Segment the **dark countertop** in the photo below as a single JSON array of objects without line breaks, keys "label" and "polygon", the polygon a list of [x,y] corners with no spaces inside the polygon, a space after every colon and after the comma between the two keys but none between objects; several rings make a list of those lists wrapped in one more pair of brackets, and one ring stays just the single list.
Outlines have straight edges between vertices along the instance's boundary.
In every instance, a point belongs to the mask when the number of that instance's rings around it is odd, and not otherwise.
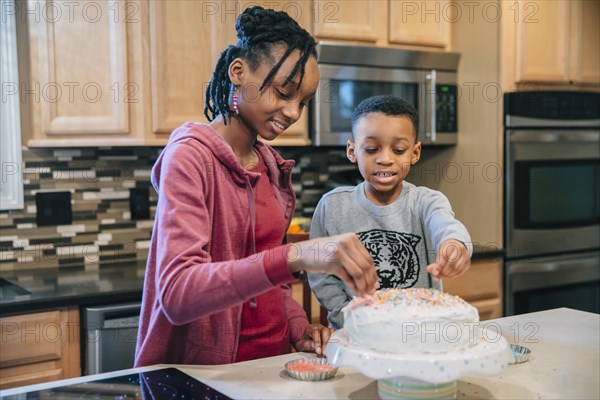
[{"label": "dark countertop", "polygon": [[92,264],[73,267],[66,267],[46,269],[8,271],[0,273],[0,277],[5,281],[0,290],[0,316],[41,311],[62,307],[134,301],[142,298],[144,276],[146,261],[141,260],[136,262],[101,264]]},{"label": "dark countertop", "polygon": [[[34,312],[69,306],[75,306],[96,305],[141,300],[142,294],[146,260],[141,260],[136,262],[131,262],[104,264],[92,264],[73,267],[66,267],[46,269],[8,271],[0,273],[0,316]],[[499,259],[503,257],[502,249],[479,246],[474,246],[474,250],[472,260]],[[305,239],[300,235],[297,240]],[[291,237],[290,242],[296,241]]]}]

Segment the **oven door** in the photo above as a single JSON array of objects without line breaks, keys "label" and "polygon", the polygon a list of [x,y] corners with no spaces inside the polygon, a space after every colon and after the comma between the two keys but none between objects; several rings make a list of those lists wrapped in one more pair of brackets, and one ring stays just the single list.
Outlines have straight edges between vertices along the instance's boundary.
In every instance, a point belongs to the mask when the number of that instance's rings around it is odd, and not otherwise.
[{"label": "oven door", "polygon": [[388,94],[395,95],[411,103],[418,111],[420,120],[419,139],[425,144],[456,144],[456,110],[457,90],[455,73],[427,70],[396,69],[339,65],[320,64],[321,79],[311,109],[311,125],[313,132],[313,144],[317,146],[328,145],[345,145],[351,137],[351,113],[361,101],[372,96]]},{"label": "oven door", "polygon": [[547,254],[557,254],[565,252],[599,248],[600,240],[600,157],[599,142],[600,132],[593,130],[548,131],[514,130],[507,135],[507,171],[505,184],[506,208],[505,242],[508,258],[516,258]]},{"label": "oven door", "polygon": [[505,268],[506,277],[505,284],[505,316],[565,307],[596,313],[600,313],[600,252],[596,251],[571,255],[534,258],[507,262]]}]

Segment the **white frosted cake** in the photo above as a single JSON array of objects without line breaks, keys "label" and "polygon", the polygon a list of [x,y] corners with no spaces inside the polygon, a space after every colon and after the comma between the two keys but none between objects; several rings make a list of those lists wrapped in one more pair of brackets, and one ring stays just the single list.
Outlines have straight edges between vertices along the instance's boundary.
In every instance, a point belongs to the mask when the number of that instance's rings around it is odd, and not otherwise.
[{"label": "white frosted cake", "polygon": [[479,315],[478,310],[459,297],[431,289],[410,288],[380,290],[371,295],[354,298],[343,310],[344,320],[344,327],[351,344],[381,351],[397,353],[438,353],[461,350],[475,343],[479,337]]}]

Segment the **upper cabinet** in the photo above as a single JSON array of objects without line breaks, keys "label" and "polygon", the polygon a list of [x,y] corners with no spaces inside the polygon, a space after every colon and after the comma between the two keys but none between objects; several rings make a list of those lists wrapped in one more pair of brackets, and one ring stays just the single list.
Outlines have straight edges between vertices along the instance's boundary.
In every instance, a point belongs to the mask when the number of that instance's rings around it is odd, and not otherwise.
[{"label": "upper cabinet", "polygon": [[207,122],[204,112],[204,94],[221,51],[236,41],[234,25],[236,14],[228,14],[220,7],[221,3],[210,3],[211,7],[207,8],[207,2],[174,0],[176,1],[149,1],[149,45],[151,108],[151,123],[149,128],[158,145],[166,142],[170,133],[185,121]]},{"label": "upper cabinet", "polygon": [[26,82],[21,94],[27,101],[31,110],[31,125],[29,129],[29,145],[53,145],[66,146],[100,144],[104,141],[117,141],[123,144],[142,144],[144,135],[144,98],[146,90],[143,77],[141,5],[140,1],[58,2],[48,0],[20,2],[20,16],[27,16],[30,52],[30,81]]},{"label": "upper cabinet", "polygon": [[578,63],[575,68],[575,72],[574,77],[576,82],[600,84],[600,57],[599,53],[600,45],[600,0],[584,0],[573,5],[574,15],[573,22],[575,30],[575,37],[581,39],[578,40],[579,46],[574,54]]},{"label": "upper cabinet", "polygon": [[[165,143],[171,132],[185,121],[207,122],[204,112],[205,92],[215,66],[221,53],[228,45],[236,43],[235,20],[237,16],[244,8],[246,3],[239,0],[232,0],[228,2],[207,2],[183,0],[148,1],[149,29],[149,45],[151,102],[151,128],[152,136],[147,143],[160,145]],[[303,113],[303,118],[290,127],[282,136],[269,144],[276,145],[309,145],[307,113]],[[310,21],[308,12],[292,1],[277,3],[294,17],[305,27]],[[273,2],[265,1],[253,3],[267,7]]]},{"label": "upper cabinet", "polygon": [[315,0],[312,7],[314,34],[318,39],[360,42],[382,46],[392,46],[396,45],[426,47],[440,50],[447,49],[450,43],[450,23],[454,10],[446,0],[418,2],[391,0],[359,0],[335,2],[324,0]]},{"label": "upper cabinet", "polygon": [[[521,83],[528,82],[544,84],[600,84],[600,58],[597,53],[600,46],[600,0],[584,0],[524,1],[508,2],[503,4],[507,15],[514,16],[514,20],[507,17],[503,23],[503,38],[505,42],[501,49],[508,55],[503,61],[514,59],[514,72],[508,77],[510,81]],[[508,67],[512,68],[509,62]]]},{"label": "upper cabinet", "polygon": [[360,41],[373,43],[382,42],[386,39],[382,35],[381,22],[385,17],[388,5],[386,0],[363,0],[340,2],[335,2],[324,0],[316,0],[313,4],[313,32],[316,38]]},{"label": "upper cabinet", "polygon": [[450,43],[450,21],[454,20],[453,16],[456,9],[452,7],[450,1],[443,0],[424,2],[400,1],[390,0],[389,7],[389,42],[396,44],[436,47],[444,49],[448,47]]},{"label": "upper cabinet", "polygon": [[[172,130],[186,121],[207,122],[204,112],[205,91],[220,53],[236,41],[235,18],[248,5],[240,0],[213,2],[181,0],[158,1],[146,0],[67,2],[44,0],[29,0],[19,12],[22,17],[21,36],[29,46],[27,67],[23,68],[30,78],[21,94],[27,105],[29,120],[23,130],[26,145],[46,147],[144,145],[165,145]],[[271,145],[309,145],[307,112]],[[277,9],[284,9],[304,27],[311,23],[310,2],[283,1],[277,3]],[[269,7],[272,1],[254,2]]]}]

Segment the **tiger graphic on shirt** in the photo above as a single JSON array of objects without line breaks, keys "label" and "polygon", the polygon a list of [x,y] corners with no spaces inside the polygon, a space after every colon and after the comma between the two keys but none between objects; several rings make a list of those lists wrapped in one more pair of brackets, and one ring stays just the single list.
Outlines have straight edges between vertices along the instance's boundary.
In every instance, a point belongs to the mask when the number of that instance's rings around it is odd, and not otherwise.
[{"label": "tiger graphic on shirt", "polygon": [[388,288],[409,288],[414,286],[418,280],[420,271],[420,261],[416,249],[417,244],[421,241],[421,237],[417,235],[399,232],[375,229],[357,233],[361,241],[372,257],[374,262],[381,289]]}]

